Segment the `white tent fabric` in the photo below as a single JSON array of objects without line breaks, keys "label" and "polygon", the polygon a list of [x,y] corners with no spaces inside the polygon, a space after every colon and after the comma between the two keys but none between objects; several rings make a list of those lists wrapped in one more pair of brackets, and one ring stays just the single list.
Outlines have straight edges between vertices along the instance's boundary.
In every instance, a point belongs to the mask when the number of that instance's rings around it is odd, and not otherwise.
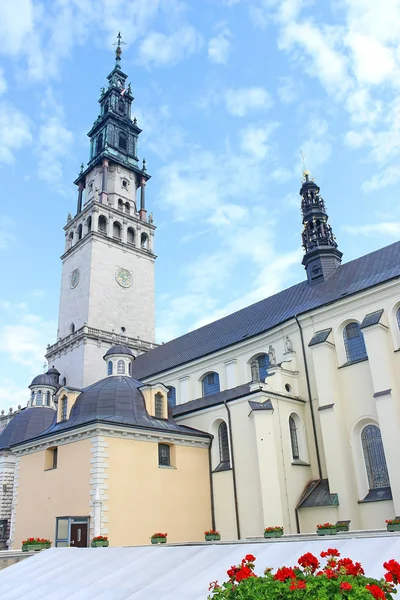
[{"label": "white tent fabric", "polygon": [[230,543],[104,548],[56,548],[43,551],[32,557],[0,571],[0,596],[2,600],[93,600],[161,600],[207,600],[209,582],[216,580],[225,581],[226,571],[231,565],[237,564],[248,552],[256,556],[256,573],[261,575],[266,567],[293,566],[301,555],[310,551],[318,557],[321,551],[334,547],[338,549],[342,556],[361,562],[368,576],[379,578],[384,574],[383,563],[392,558],[400,562],[400,536],[395,534],[372,537],[352,537],[348,535],[332,538],[265,541]]}]

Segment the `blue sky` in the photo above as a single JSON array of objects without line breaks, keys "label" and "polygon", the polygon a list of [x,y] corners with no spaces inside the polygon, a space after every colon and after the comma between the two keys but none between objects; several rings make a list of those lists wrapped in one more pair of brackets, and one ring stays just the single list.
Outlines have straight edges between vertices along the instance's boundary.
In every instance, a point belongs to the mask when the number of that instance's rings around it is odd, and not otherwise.
[{"label": "blue sky", "polygon": [[249,304],[303,279],[299,190],[302,171],[300,149],[306,154],[306,165],[321,187],[335,235],[347,261],[399,239],[400,227],[398,194],[400,139],[400,0],[209,0],[18,0],[0,3],[0,172],[2,187],[0,210],[0,409],[27,403],[30,379],[42,369],[45,346],[55,340],[64,231],[67,214],[75,211],[77,191],[72,183],[82,162],[87,162],[89,148],[86,133],[97,116],[99,92],[113,66],[113,45],[118,29],[126,41],[121,66],[129,75],[135,100],[133,111],[142,130],[139,150],[153,176],[147,188],[147,203],[156,223],[156,270],[157,342],[164,341]]}]

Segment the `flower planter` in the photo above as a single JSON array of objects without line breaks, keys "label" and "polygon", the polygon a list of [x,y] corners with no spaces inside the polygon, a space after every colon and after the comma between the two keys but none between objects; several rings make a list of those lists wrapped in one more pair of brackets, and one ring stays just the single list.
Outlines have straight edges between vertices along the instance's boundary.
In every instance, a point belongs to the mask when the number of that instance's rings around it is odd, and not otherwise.
[{"label": "flower planter", "polygon": [[206,534],[205,537],[205,541],[219,541],[221,538],[220,534]]},{"label": "flower planter", "polygon": [[162,538],[158,537],[152,537],[151,539],[151,543],[154,544],[166,543],[167,542],[167,538],[163,537]]},{"label": "flower planter", "polygon": [[326,528],[322,529],[318,529],[316,533],[320,536],[331,535],[336,535],[337,531],[337,529],[335,528]]},{"label": "flower planter", "polygon": [[336,526],[336,532],[348,532],[349,530],[349,526],[347,525],[339,525],[341,526]]},{"label": "flower planter", "polygon": [[267,531],[269,532],[264,531],[264,538],[278,538],[282,537],[283,533],[283,530],[278,530],[276,531]]},{"label": "flower planter", "polygon": [[107,540],[100,540],[96,541],[92,541],[91,543],[91,547],[93,548],[98,547],[108,547],[109,545],[109,541]]},{"label": "flower planter", "polygon": [[388,522],[387,527],[387,531],[392,532],[400,531],[400,523],[390,524]]},{"label": "flower planter", "polygon": [[41,544],[26,544],[22,545],[22,551],[25,552],[37,551],[41,551],[45,546]]}]

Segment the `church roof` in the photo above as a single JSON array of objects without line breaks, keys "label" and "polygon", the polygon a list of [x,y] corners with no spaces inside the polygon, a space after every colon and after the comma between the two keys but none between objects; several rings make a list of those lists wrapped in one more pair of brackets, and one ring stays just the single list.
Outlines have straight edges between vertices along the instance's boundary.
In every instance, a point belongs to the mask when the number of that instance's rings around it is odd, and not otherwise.
[{"label": "church roof", "polygon": [[293,286],[243,309],[164,344],[137,357],[133,365],[133,376],[142,379],[166,371],[263,333],[291,319],[295,316],[337,301],[400,276],[400,241],[339,266],[328,280],[316,285],[310,285],[307,280]]},{"label": "church roof", "polygon": [[103,358],[105,358],[108,356],[115,354],[122,355],[126,355],[133,356],[133,351],[132,353],[131,349],[124,345],[118,344],[110,348],[106,353]]},{"label": "church roof", "polygon": [[172,419],[163,419],[154,417],[148,414],[143,393],[139,390],[143,383],[128,376],[112,376],[99,381],[83,390],[76,400],[72,408],[68,420],[53,424],[44,434],[45,435],[98,421],[156,430],[178,434],[209,437],[208,434],[186,426],[176,424]]},{"label": "church roof", "polygon": [[20,443],[38,436],[48,428],[51,424],[55,415],[55,410],[48,407],[34,407],[24,409],[13,418],[2,432],[0,436],[0,450],[6,449],[15,444]]},{"label": "church roof", "polygon": [[29,387],[36,385],[42,385],[51,386],[56,388],[57,386],[54,381],[54,380],[51,376],[46,373],[47,374],[41,374],[35,377],[32,381]]}]

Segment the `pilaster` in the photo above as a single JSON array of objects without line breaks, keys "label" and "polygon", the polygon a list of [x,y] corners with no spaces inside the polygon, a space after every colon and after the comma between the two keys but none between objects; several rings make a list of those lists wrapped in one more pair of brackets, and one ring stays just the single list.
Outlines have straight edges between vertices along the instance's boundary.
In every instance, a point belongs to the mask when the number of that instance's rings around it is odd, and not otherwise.
[{"label": "pilaster", "polygon": [[90,483],[90,503],[91,507],[90,518],[90,539],[97,535],[106,535],[109,533],[108,528],[108,455],[107,449],[109,445],[104,436],[97,432],[95,436],[91,438],[91,467],[90,472],[91,476]]}]

